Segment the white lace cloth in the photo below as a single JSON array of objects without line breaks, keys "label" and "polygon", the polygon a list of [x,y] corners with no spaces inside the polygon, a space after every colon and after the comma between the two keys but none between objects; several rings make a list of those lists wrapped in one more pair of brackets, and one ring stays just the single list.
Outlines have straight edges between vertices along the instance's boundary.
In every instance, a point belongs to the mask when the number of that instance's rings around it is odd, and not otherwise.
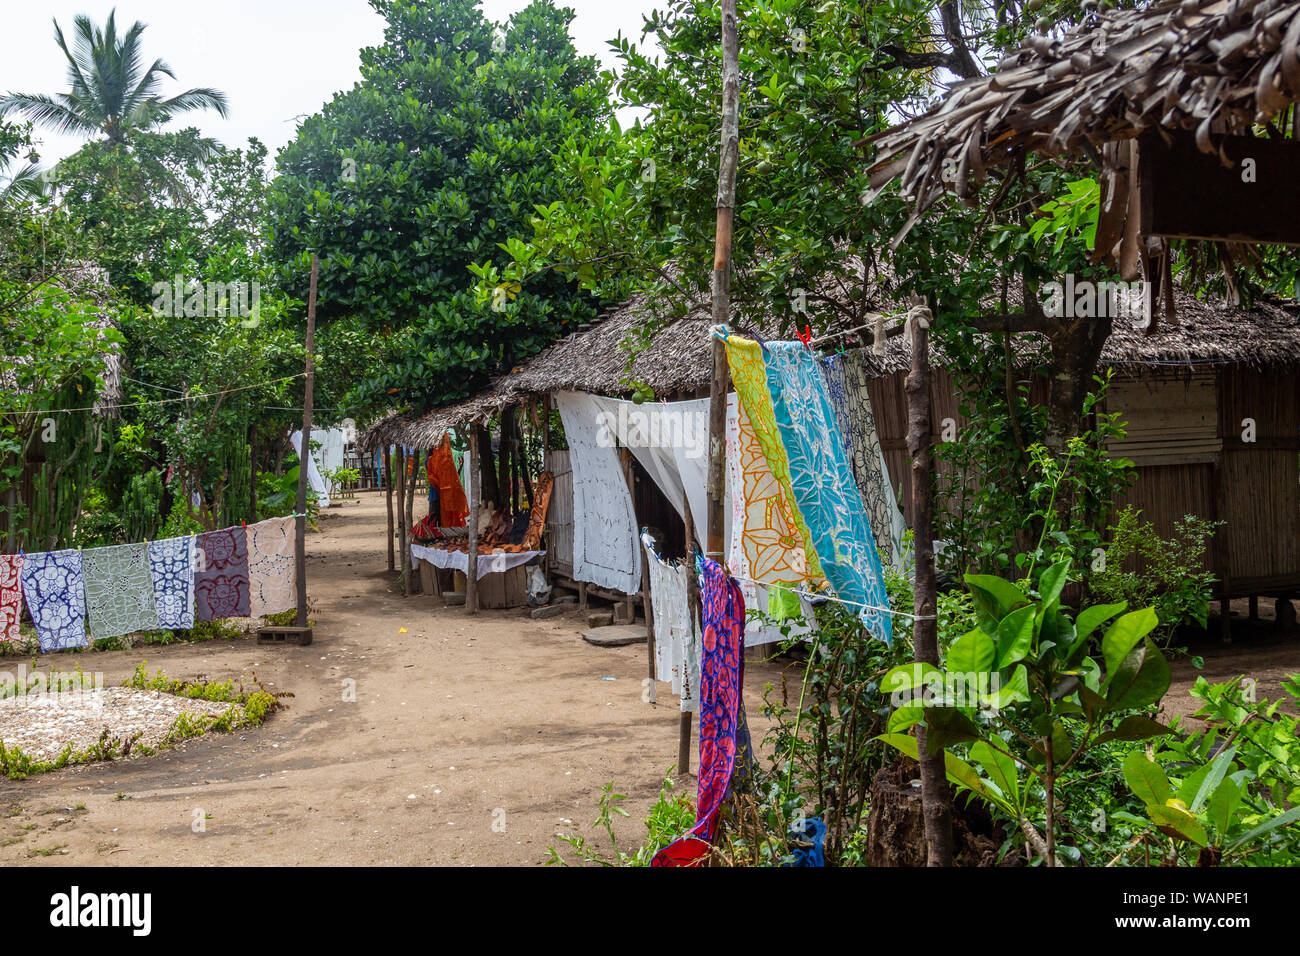
[{"label": "white lace cloth", "polygon": [[671,683],[673,693],[679,695],[683,712],[697,712],[702,646],[697,629],[693,627],[687,605],[685,568],[668,564],[659,559],[647,542],[652,614],[654,618],[656,674],[658,680]]},{"label": "white lace cloth", "polygon": [[[438,569],[451,569],[468,575],[468,556],[466,552],[450,551],[433,547],[411,544],[411,555],[413,566],[424,560]],[[527,551],[523,552],[502,552],[478,555],[476,580],[481,579],[486,574],[506,571],[518,566],[526,564],[544,555],[545,551]]]},{"label": "white lace cloth", "polygon": [[617,451],[603,422],[602,409],[593,396],[574,392],[560,392],[556,399],[569,445],[574,497],[573,563],[575,579],[627,594],[637,593],[640,585],[641,561],[638,528],[633,504]]}]

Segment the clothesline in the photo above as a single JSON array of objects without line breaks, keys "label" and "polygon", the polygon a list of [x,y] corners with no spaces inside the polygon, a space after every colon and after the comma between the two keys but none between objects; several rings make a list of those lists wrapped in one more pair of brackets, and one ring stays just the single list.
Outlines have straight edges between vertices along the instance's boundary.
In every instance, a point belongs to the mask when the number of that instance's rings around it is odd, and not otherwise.
[{"label": "clothesline", "polygon": [[183,397],[128,403],[104,402],[94,406],[57,409],[37,409],[32,414],[50,414],[94,411],[98,408],[112,409],[131,408],[182,402],[197,399],[220,396],[281,383],[306,376],[303,372],[260,383],[204,393],[187,393]]},{"label": "clothesline", "polygon": [[729,572],[735,580],[768,588],[789,592],[810,600],[827,601],[862,609],[878,611],[897,617],[906,618],[916,621],[937,620],[937,615],[928,615],[920,616],[884,607],[844,599],[834,595],[805,591],[801,589],[789,587],[783,584],[768,583],[737,575]]},{"label": "clothesline", "polygon": [[[302,513],[292,512],[288,514],[274,517],[289,518],[309,517],[308,513]],[[188,537],[195,537],[200,534],[207,533],[203,531],[191,532]],[[167,540],[165,539],[150,539],[146,538],[141,542],[135,542],[147,544],[154,540]],[[17,555],[22,556],[26,554],[25,549],[20,549]],[[241,522],[240,527],[247,528],[247,522]],[[74,549],[82,553],[85,549],[81,547]],[[119,545],[106,545],[102,547],[115,547]],[[176,537],[185,537],[188,535],[177,535]],[[217,530],[229,530],[227,529],[214,529]],[[263,519],[266,520],[275,520],[273,519]]]}]

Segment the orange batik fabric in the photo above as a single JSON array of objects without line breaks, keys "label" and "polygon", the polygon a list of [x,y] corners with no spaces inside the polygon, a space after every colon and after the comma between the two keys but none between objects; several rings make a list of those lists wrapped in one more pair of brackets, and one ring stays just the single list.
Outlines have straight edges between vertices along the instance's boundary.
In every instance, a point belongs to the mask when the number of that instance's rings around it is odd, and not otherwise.
[{"label": "orange batik fabric", "polygon": [[457,471],[452,453],[449,434],[445,434],[441,445],[429,453],[427,461],[427,475],[430,485],[437,489],[440,514],[439,522],[441,527],[462,527],[466,525],[468,514],[468,503]]}]

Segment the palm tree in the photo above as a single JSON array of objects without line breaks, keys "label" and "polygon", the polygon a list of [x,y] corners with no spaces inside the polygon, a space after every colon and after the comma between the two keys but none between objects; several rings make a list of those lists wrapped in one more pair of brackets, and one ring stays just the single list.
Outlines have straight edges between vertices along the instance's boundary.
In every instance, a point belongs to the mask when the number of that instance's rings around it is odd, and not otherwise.
[{"label": "palm tree", "polygon": [[125,143],[133,131],[143,131],[167,122],[174,114],[211,108],[224,118],[228,115],[225,94],[210,88],[191,89],[165,100],[158,95],[163,75],[176,79],[170,67],[160,58],[143,70],[139,38],[147,25],[137,20],[119,39],[113,10],[101,31],[84,13],[76,17],[74,51],[70,51],[58,21],[54,21],[55,39],[68,61],[69,91],[55,96],[11,93],[0,99],[0,115],[13,111],[59,133],[102,134],[112,143]]}]

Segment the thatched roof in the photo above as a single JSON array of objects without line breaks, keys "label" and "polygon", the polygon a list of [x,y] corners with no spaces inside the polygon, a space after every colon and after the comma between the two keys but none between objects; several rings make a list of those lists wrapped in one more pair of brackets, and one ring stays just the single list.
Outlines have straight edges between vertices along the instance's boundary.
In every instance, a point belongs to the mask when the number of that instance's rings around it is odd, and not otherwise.
[{"label": "thatched roof", "polygon": [[[485,419],[504,408],[554,392],[572,390],[617,397],[629,394],[629,382],[644,382],[661,395],[695,393],[708,387],[712,372],[711,322],[707,307],[701,304],[684,318],[665,326],[628,366],[629,345],[650,316],[645,298],[638,298],[609,311],[591,327],[561,340],[473,397],[420,415],[391,415],[365,431],[358,442],[368,452],[390,443],[425,449],[437,447],[446,431]],[[1300,365],[1300,314],[1265,302],[1252,309],[1223,309],[1180,292],[1176,295],[1180,326],[1162,326],[1154,336],[1118,320],[1103,351],[1101,365],[1156,368],[1166,362],[1243,363],[1261,368]],[[876,358],[878,375],[909,369],[911,365],[904,337],[891,330],[884,355]],[[1032,364],[1046,357],[1046,340],[1038,334],[1014,335],[1015,348],[1021,363]],[[870,329],[827,340],[824,350],[870,344]],[[936,363],[944,362],[941,346],[936,342]],[[759,334],[778,334],[765,323]]]},{"label": "thatched roof", "polygon": [[573,390],[618,397],[628,395],[632,381],[646,384],[658,394],[689,392],[707,386],[711,373],[708,307],[701,305],[663,328],[645,349],[631,357],[641,329],[656,321],[646,297],[638,297],[608,311],[588,327],[557,342],[506,375],[496,378],[485,390],[468,399],[437,408],[423,415],[390,415],[366,431],[358,441],[363,449],[372,450],[390,442],[418,448],[437,447],[445,431],[483,420],[505,407],[558,391]]},{"label": "thatched roof", "polygon": [[959,83],[939,105],[912,121],[871,137],[880,152],[869,172],[875,190],[900,176],[903,193],[916,199],[915,219],[949,188],[969,198],[988,168],[1029,151],[1044,155],[1083,151],[1099,158],[1104,144],[1131,139],[1150,129],[1194,130],[1201,150],[1213,151],[1210,133],[1249,134],[1253,126],[1267,123],[1300,95],[1300,5],[1292,0],[1160,0],[1142,8],[1091,14],[1085,23],[1060,35],[1032,36],[1019,51],[1002,60],[994,74]]},{"label": "thatched roof", "polygon": [[[1300,309],[1284,308],[1270,302],[1258,302],[1253,309],[1222,308],[1179,291],[1176,295],[1179,325],[1163,325],[1153,334],[1134,327],[1131,322],[1116,318],[1098,364],[1120,372],[1151,371],[1168,367],[1235,364],[1261,369],[1295,369],[1300,367]],[[904,336],[889,340],[883,356],[872,355],[878,376],[910,369],[910,353]],[[1026,366],[1045,361],[1049,353],[1046,337],[1037,333],[1020,333],[1011,337],[1019,365]],[[935,364],[945,364],[941,336],[932,338]]]}]

